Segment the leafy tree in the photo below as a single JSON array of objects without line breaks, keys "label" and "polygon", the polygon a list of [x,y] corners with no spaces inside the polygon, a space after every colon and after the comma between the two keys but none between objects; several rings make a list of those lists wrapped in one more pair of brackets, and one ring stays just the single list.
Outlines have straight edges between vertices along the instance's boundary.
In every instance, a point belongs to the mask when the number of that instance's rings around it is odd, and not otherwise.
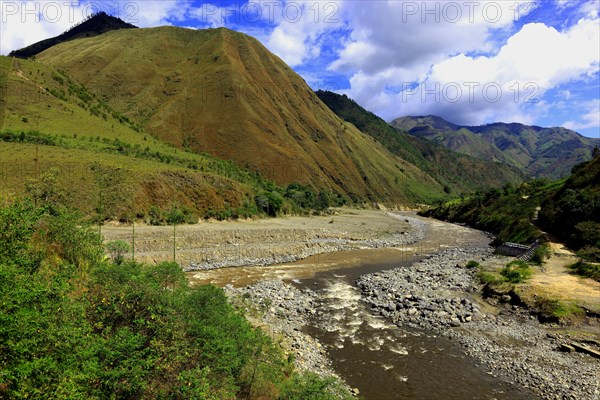
[{"label": "leafy tree", "polygon": [[58,208],[64,207],[67,196],[65,187],[59,182],[60,170],[53,168],[43,173],[36,179],[30,179],[26,184],[26,193],[33,199],[34,203],[48,208],[54,212],[58,212]]}]

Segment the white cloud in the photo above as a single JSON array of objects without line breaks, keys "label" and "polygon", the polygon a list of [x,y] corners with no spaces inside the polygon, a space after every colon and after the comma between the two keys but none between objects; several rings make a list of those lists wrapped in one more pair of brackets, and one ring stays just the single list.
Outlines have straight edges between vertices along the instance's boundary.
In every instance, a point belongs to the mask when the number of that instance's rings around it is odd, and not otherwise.
[{"label": "white cloud", "polygon": [[262,14],[267,21],[276,25],[269,37],[264,44],[273,52],[279,56],[289,65],[294,67],[319,56],[322,48],[322,36],[328,31],[339,29],[343,23],[339,15],[341,6],[340,2],[336,1],[321,2],[307,1],[283,1],[276,7],[271,6],[268,13]]},{"label": "white cloud", "polygon": [[82,5],[75,4],[69,8],[60,2],[21,1],[0,1],[0,54],[5,55],[12,51],[44,39],[58,35],[67,30],[72,26],[80,22],[85,18],[88,8]]},{"label": "white cloud", "polygon": [[191,0],[153,0],[133,1],[121,0],[113,4],[119,4],[119,12],[118,16],[124,20],[140,27],[152,27],[166,25],[172,25],[173,22],[183,21],[189,12],[192,5]]},{"label": "white cloud", "polygon": [[[514,21],[510,18],[502,18],[496,25],[489,23],[490,15],[469,21],[464,19],[455,24],[448,24],[449,16],[441,16],[439,24],[427,22],[430,15],[410,17],[418,19],[413,23],[402,13],[407,7],[395,2],[373,11],[373,15],[355,8],[356,21],[350,39],[330,68],[337,71],[349,71],[351,88],[344,92],[362,105],[388,120],[404,115],[436,114],[462,124],[478,124],[497,120],[532,123],[547,113],[549,105],[542,101],[545,91],[570,82],[588,79],[598,72],[600,60],[600,22],[597,16],[582,18],[568,29],[561,31],[541,23],[526,24],[496,49],[491,43],[497,30],[508,32]],[[393,22],[407,20],[394,27]],[[415,89],[409,84],[415,82],[419,84]],[[532,11],[524,8],[521,15]]]},{"label": "white cloud", "polygon": [[595,99],[582,103],[580,106],[581,109],[585,110],[585,113],[580,116],[579,120],[571,120],[567,121],[562,125],[567,128],[575,130],[595,128],[599,129],[600,133],[600,99]]},{"label": "white cloud", "polygon": [[[340,57],[329,67],[333,70],[344,72],[360,70],[372,74],[391,67],[407,67],[423,69],[453,54],[477,51],[490,51],[492,47],[489,41],[491,31],[507,27],[517,18],[521,17],[532,11],[532,7],[526,8],[522,4],[533,4],[529,2],[452,2],[377,1],[368,3],[360,2],[343,2],[343,11],[352,30],[350,38],[340,53]],[[362,54],[361,49],[369,49],[368,54]]]}]

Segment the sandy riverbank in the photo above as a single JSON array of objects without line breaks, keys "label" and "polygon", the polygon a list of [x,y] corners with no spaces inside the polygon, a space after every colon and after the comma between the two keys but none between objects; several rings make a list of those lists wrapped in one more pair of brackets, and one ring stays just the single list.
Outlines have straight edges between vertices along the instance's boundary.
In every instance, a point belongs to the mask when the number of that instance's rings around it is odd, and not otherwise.
[{"label": "sandy riverbank", "polygon": [[[376,210],[335,209],[333,215],[306,217],[287,217],[272,219],[220,222],[214,221],[176,227],[175,259],[187,271],[207,270],[233,266],[260,266],[292,262],[318,254],[325,254],[354,249],[365,249],[389,247],[412,243],[425,237],[425,225],[419,220],[397,214]],[[135,256],[138,261],[154,263],[173,260],[173,227],[137,226],[135,230]],[[102,231],[105,241],[121,240],[131,244],[133,239],[133,231],[131,227],[105,227]]]}]

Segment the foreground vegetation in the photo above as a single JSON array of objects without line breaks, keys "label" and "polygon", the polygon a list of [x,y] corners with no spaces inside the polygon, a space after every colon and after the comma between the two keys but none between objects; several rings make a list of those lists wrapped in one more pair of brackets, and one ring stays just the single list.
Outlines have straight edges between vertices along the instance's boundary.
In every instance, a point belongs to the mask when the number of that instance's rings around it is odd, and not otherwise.
[{"label": "foreground vegetation", "polygon": [[0,398],[78,398],[95,399],[116,398],[277,399],[330,399],[348,396],[336,382],[296,372],[291,361],[261,330],[251,327],[242,314],[229,304],[223,291],[212,286],[190,287],[178,264],[165,263],[154,266],[122,261],[112,262],[105,257],[100,237],[79,219],[52,202],[36,206],[33,200],[4,200],[0,209]]}]

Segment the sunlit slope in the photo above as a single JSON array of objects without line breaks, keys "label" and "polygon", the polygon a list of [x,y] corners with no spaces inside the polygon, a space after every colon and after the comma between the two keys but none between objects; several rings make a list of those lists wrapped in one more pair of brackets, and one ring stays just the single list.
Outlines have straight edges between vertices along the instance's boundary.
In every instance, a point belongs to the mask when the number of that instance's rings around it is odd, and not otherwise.
[{"label": "sunlit slope", "polygon": [[225,29],[215,29],[199,31],[172,27],[113,31],[96,37],[60,44],[40,54],[38,60],[62,70],[105,100],[110,107],[127,116],[132,122],[162,141],[198,152],[206,152],[259,172],[281,184],[300,182],[346,194],[352,198],[408,204],[433,200],[442,189],[438,183],[413,165],[393,155],[372,139],[340,119],[322,103],[301,77],[251,37]]},{"label": "sunlit slope", "polygon": [[22,195],[29,180],[39,177],[51,169],[57,169],[59,184],[65,191],[67,204],[90,214],[98,213],[107,218],[130,218],[132,214],[146,215],[152,206],[165,209],[175,206],[183,206],[202,216],[207,210],[218,211],[253,204],[253,197],[261,188],[262,180],[232,164],[207,156],[179,150],[151,137],[96,98],[82,86],[72,81],[66,75],[38,62],[0,57],[0,189],[0,195]]}]

